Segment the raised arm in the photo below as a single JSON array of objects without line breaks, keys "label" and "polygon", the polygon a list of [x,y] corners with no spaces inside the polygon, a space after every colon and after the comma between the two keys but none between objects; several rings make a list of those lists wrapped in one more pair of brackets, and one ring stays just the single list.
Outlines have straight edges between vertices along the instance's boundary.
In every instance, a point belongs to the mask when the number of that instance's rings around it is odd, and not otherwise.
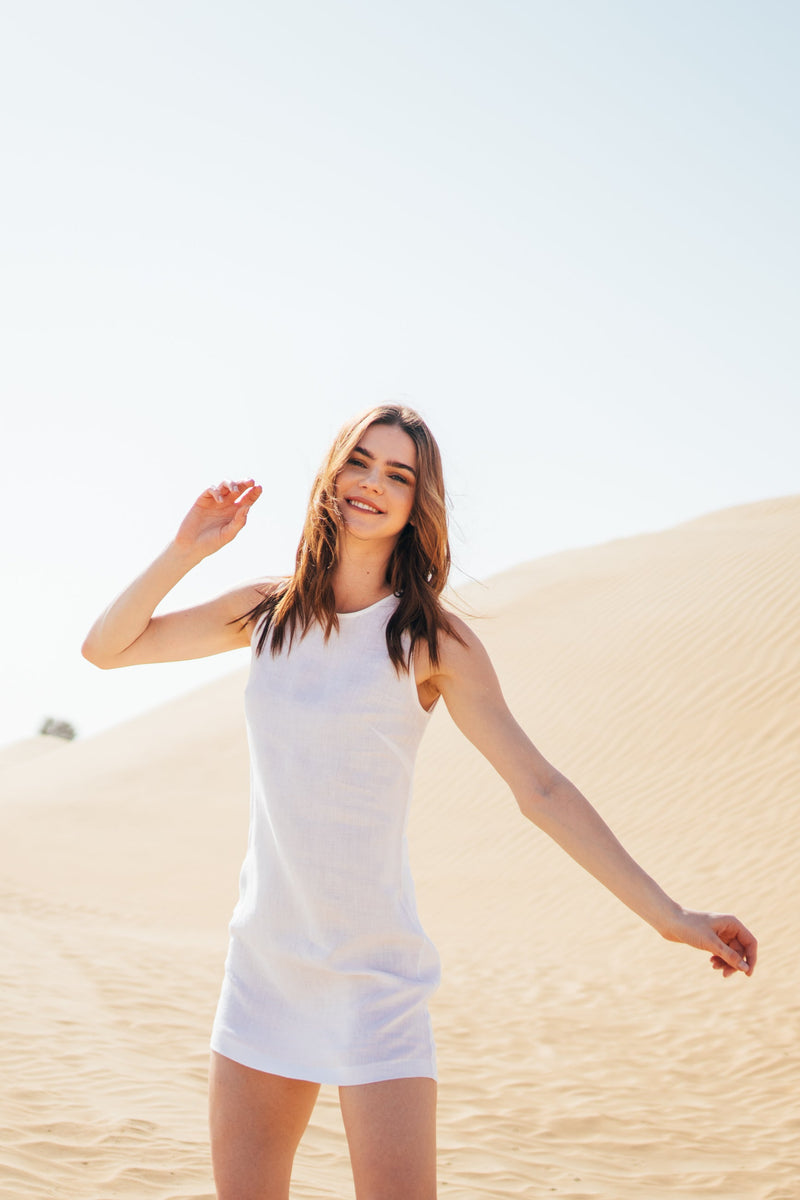
[{"label": "raised arm", "polygon": [[242,586],[208,603],[154,618],[154,609],[184,575],[203,559],[234,539],[244,526],[249,510],[262,492],[252,479],[221,484],[202,492],[186,516],[172,541],[148,568],[117,597],[93,625],[82,646],[82,655],[95,665],[105,669],[138,664],[181,660],[208,656],[248,644],[248,633],[232,622],[255,605],[263,594],[253,585]]},{"label": "raised arm", "polygon": [[465,623],[451,617],[465,641],[463,646],[450,637],[443,641],[440,666],[428,681],[440,692],[456,725],[507,781],[523,814],[556,841],[570,856],[668,940],[682,942],[710,952],[712,965],[727,977],[738,970],[750,975],[755,964],[757,946],[755,937],[733,916],[689,911],[682,908],[634,861],[581,792],[542,756],[510,713],[485,647]]}]

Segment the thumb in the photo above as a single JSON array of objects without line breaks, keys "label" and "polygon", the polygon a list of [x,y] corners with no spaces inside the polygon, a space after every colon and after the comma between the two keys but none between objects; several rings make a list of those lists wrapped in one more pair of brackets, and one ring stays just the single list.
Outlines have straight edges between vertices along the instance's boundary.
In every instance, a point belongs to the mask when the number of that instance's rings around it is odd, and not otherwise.
[{"label": "thumb", "polygon": [[749,974],[751,969],[750,966],[742,956],[732,947],[727,944],[720,937],[714,937],[714,951],[717,956],[734,969]]}]

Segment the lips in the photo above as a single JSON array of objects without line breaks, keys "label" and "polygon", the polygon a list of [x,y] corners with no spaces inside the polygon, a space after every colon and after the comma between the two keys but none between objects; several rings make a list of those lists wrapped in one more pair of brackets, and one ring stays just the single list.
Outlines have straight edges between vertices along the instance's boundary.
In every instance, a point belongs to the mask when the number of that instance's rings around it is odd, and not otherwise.
[{"label": "lips", "polygon": [[365,500],[360,497],[344,497],[347,503],[358,510],[379,515],[384,515],[382,510],[370,502]]}]

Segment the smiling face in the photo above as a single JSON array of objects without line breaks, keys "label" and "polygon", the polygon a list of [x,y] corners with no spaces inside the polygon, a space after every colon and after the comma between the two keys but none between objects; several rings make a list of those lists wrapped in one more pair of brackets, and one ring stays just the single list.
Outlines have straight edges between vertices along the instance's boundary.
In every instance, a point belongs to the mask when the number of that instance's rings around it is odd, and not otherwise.
[{"label": "smiling face", "polygon": [[374,424],[367,428],[336,479],[336,497],[347,533],[357,538],[397,538],[410,519],[413,508],[416,488],[417,452],[413,439],[399,426]]}]

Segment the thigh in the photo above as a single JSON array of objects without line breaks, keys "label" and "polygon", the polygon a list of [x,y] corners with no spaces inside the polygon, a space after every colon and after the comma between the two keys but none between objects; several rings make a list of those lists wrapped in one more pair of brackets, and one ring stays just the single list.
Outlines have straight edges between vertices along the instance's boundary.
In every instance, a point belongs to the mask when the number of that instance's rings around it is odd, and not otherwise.
[{"label": "thigh", "polygon": [[357,1200],[436,1200],[436,1082],[428,1078],[408,1078],[339,1088],[341,1109],[350,1152]]},{"label": "thigh", "polygon": [[297,1146],[310,1118],[319,1090],[319,1084],[286,1078],[251,1069],[212,1051],[209,1080],[209,1118],[212,1158],[218,1200],[287,1200],[293,1161]]}]

